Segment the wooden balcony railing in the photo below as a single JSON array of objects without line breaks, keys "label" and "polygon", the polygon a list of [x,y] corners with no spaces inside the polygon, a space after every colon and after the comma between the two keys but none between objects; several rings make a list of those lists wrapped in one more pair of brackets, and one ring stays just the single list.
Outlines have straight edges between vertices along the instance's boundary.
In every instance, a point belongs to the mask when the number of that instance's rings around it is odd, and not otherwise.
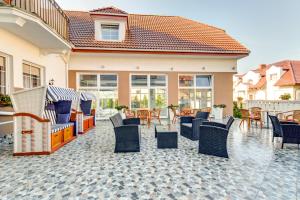
[{"label": "wooden balcony railing", "polygon": [[18,8],[35,15],[42,19],[43,21],[51,27],[66,40],[68,40],[68,26],[69,20],[65,13],[64,12],[56,2],[55,0],[5,0],[4,2],[10,5]]}]

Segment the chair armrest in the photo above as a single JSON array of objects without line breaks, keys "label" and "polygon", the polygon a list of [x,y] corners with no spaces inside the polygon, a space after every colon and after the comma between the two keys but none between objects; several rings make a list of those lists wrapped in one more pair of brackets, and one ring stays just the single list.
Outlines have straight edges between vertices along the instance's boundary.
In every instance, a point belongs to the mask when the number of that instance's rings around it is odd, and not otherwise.
[{"label": "chair armrest", "polygon": [[129,119],[124,119],[123,122],[125,125],[140,125],[140,118],[127,118]]},{"label": "chair armrest", "polygon": [[201,124],[204,125],[218,127],[226,129],[226,125],[218,122],[213,122],[205,121]]},{"label": "chair armrest", "polygon": [[194,117],[190,116],[184,116],[180,117],[180,121],[181,125],[183,123],[192,123],[193,119],[196,119]]},{"label": "chair armrest", "polygon": [[199,129],[200,125],[204,124],[203,123],[203,122],[207,122],[208,120],[200,118],[197,118],[192,120],[192,124],[193,132],[195,133],[199,132]]},{"label": "chair armrest", "polygon": [[282,125],[281,125],[284,139],[285,138],[299,138],[300,140],[300,125],[292,124],[284,124]]}]

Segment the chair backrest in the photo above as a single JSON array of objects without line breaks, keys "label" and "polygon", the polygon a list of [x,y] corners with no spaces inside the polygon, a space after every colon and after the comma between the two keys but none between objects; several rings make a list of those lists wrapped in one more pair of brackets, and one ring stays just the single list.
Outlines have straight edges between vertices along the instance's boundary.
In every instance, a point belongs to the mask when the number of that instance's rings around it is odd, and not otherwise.
[{"label": "chair backrest", "polygon": [[269,116],[269,117],[271,121],[273,129],[273,132],[277,134],[282,135],[282,128],[279,120],[276,116],[270,115]]},{"label": "chair backrest", "polygon": [[110,119],[112,123],[115,128],[118,127],[122,126],[123,124],[123,120],[120,114],[121,113],[117,113],[111,117],[110,118]]},{"label": "chair backrest", "polygon": [[195,117],[195,118],[208,119],[210,113],[208,112],[203,112],[199,111],[199,113],[198,111]]},{"label": "chair backrest", "polygon": [[147,119],[149,116],[149,111],[147,110],[138,110],[137,113],[137,117],[143,119]]},{"label": "chair backrest", "polygon": [[211,107],[208,107],[200,109],[201,112],[209,112],[210,114],[211,110]]},{"label": "chair backrest", "polygon": [[43,112],[43,116],[45,119],[49,119],[51,123],[51,125],[52,125],[56,124],[57,118],[55,110],[54,104],[47,104],[45,107],[44,114]]},{"label": "chair backrest", "polygon": [[261,110],[263,110],[259,107],[253,107],[249,110],[251,110],[251,114],[255,117],[256,117],[260,118],[261,116]]},{"label": "chair backrest", "polygon": [[160,117],[161,109],[154,109],[150,112],[151,116],[152,117]]},{"label": "chair backrest", "polygon": [[92,100],[82,101],[81,99],[80,107],[84,115],[90,115],[91,113]]},{"label": "chair backrest", "polygon": [[226,129],[229,130],[234,121],[234,119],[231,115],[226,125]]},{"label": "chair backrest", "polygon": [[293,113],[293,120],[296,121],[300,121],[300,110],[294,110]]},{"label": "chair backrest", "polygon": [[124,111],[126,118],[134,118],[135,116],[135,111],[127,109],[124,110]]},{"label": "chair backrest", "polygon": [[249,110],[247,109],[240,109],[241,114],[241,118],[244,119],[248,118],[250,115]]}]

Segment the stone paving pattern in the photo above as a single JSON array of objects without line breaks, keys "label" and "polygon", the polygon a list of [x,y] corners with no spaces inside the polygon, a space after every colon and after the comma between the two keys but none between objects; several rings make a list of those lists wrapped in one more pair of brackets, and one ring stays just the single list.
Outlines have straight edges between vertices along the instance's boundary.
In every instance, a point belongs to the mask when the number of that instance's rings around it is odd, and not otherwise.
[{"label": "stone paving pattern", "polygon": [[50,156],[18,157],[12,157],[12,146],[0,146],[0,199],[26,199],[107,199],[119,200],[136,199],[164,199],[195,200],[199,199],[218,200],[300,200],[300,151],[296,145],[288,145],[281,151],[279,139],[272,143],[272,135],[270,130],[253,128],[249,131],[240,129],[237,122],[233,125],[228,138],[228,149],[230,158],[226,159],[198,154],[198,142],[179,137],[178,149],[157,149],[153,126],[149,130],[146,126],[142,127],[141,153],[114,154],[114,134],[110,121],[101,121],[97,123],[97,128],[78,138]]}]

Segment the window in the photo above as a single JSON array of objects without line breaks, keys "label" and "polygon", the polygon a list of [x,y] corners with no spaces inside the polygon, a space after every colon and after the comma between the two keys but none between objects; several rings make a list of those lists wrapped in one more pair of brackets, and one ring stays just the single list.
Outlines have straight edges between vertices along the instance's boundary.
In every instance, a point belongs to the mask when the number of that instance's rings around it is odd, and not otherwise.
[{"label": "window", "polygon": [[178,100],[180,108],[189,108],[198,109],[206,107],[211,107],[212,105],[212,77],[209,75],[179,75],[179,98]]},{"label": "window", "polygon": [[26,88],[32,88],[36,87],[41,86],[41,68],[36,66],[32,64],[27,63],[23,63],[23,87]]},{"label": "window", "polygon": [[105,40],[119,40],[119,25],[113,24],[101,24],[101,31],[102,39]]},{"label": "window", "polygon": [[275,72],[274,74],[270,74],[270,80],[276,81],[277,79],[277,74]]},{"label": "window", "polygon": [[157,109],[161,109],[161,116],[166,118],[167,114],[167,76],[165,75],[131,75],[131,92],[130,96],[131,102],[131,110],[135,110],[143,108],[150,109],[156,108]]},{"label": "window", "polygon": [[93,93],[96,97],[97,98],[96,103],[92,106],[97,109],[96,110],[96,118],[99,119],[106,119],[112,115],[116,113],[115,107],[118,103],[118,80],[117,75],[113,74],[79,74],[78,81],[79,88],[78,86],[79,91],[85,91]]},{"label": "window", "polygon": [[0,56],[0,93],[5,94],[7,94],[6,87],[7,87],[6,82],[7,82],[6,77],[6,61],[5,57]]}]

